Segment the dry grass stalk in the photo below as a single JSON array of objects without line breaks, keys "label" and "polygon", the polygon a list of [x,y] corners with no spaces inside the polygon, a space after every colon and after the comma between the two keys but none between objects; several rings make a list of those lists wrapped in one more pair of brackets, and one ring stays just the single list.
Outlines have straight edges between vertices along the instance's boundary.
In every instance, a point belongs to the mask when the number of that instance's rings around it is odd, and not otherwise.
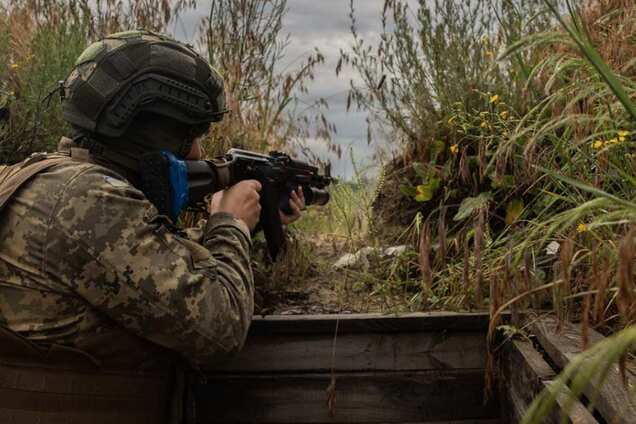
[{"label": "dry grass stalk", "polygon": [[440,211],[438,222],[438,231],[437,236],[439,245],[436,258],[437,266],[441,268],[445,264],[447,253],[447,234],[446,219],[447,207],[443,206]]},{"label": "dry grass stalk", "polygon": [[612,271],[606,258],[600,259],[600,262],[597,277],[593,283],[594,285],[595,295],[593,313],[594,321],[595,325],[602,325],[605,320],[604,313],[605,309],[607,289],[611,280]]},{"label": "dry grass stalk", "polygon": [[633,267],[635,250],[634,247],[634,229],[632,228],[627,233],[620,242],[617,275],[619,285],[619,289],[617,299],[617,305],[621,316],[623,320],[623,325],[627,326],[634,323],[636,307],[634,292],[634,280]]},{"label": "dry grass stalk", "polygon": [[[634,239],[635,233],[634,228],[631,228],[620,242],[619,251],[617,275],[619,286],[617,298],[617,304],[624,327],[628,327],[634,323],[636,308],[636,300],[634,294],[634,282],[633,265],[635,257]],[[622,378],[623,384],[627,390],[627,351],[621,355],[619,362],[619,370]]]},{"label": "dry grass stalk", "polygon": [[430,258],[431,244],[431,233],[428,221],[422,225],[420,232],[419,245],[419,262],[422,278],[423,288],[427,290],[432,290],[432,271]]},{"label": "dry grass stalk", "polygon": [[[461,234],[461,247],[463,251],[462,276],[462,283],[464,288],[467,289],[470,285],[470,244],[469,239],[465,234]],[[464,301],[465,305],[468,301],[468,298],[466,296]]]},{"label": "dry grass stalk", "polygon": [[479,306],[483,303],[483,295],[482,291],[483,285],[482,252],[486,218],[485,216],[486,212],[484,208],[480,208],[478,212],[475,227],[474,247],[475,267],[475,284],[476,300]]},{"label": "dry grass stalk", "polygon": [[563,301],[563,298],[566,298],[572,294],[572,286],[571,277],[572,263],[574,255],[574,241],[570,238],[566,238],[561,244],[559,251],[559,262],[558,266],[563,284],[559,286],[559,296],[557,308],[557,313],[560,322],[568,320],[570,310],[569,305],[569,301]]},{"label": "dry grass stalk", "polygon": [[[506,298],[506,289],[508,289],[510,297],[511,298],[518,296],[524,290],[520,290],[519,284],[520,280],[516,279],[511,270],[512,264],[512,259],[510,251],[504,259],[504,283],[499,293],[495,293],[497,299],[493,300],[493,293],[491,293],[491,303],[494,303],[496,307],[504,301],[502,300]],[[516,303],[511,306],[511,323],[517,326],[520,322],[519,310],[524,301],[522,300],[518,303]],[[495,311],[491,311],[492,314]]]},{"label": "dry grass stalk", "polygon": [[590,314],[591,305],[592,301],[592,292],[586,294],[583,301],[582,320],[581,325],[582,333],[582,350],[588,349],[589,341]]}]

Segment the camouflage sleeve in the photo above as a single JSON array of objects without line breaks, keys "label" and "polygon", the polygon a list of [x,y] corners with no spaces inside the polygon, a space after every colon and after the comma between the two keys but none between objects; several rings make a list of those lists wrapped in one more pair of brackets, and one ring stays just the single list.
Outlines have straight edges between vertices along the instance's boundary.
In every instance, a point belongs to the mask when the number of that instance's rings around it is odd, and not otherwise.
[{"label": "camouflage sleeve", "polygon": [[93,306],[139,336],[181,353],[195,363],[207,362],[216,356],[236,351],[242,347],[253,314],[253,280],[249,256],[251,244],[249,232],[244,223],[227,214],[215,214],[209,218],[202,234],[202,245],[177,234],[165,218],[157,215],[156,209],[140,192],[105,169],[95,166],[82,173],[67,185],[51,227],[49,256],[68,251],[72,260],[60,256],[60,263],[68,262],[67,266],[59,266],[56,272],[80,296]]}]

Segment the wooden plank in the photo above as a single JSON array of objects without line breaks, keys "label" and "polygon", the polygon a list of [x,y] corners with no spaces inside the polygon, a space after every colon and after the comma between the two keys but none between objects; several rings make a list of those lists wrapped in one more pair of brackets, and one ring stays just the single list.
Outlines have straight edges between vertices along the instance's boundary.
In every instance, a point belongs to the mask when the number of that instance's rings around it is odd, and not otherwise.
[{"label": "wooden plank", "polygon": [[[622,424],[636,423],[636,403],[624,385],[616,367],[612,367],[609,372],[605,383],[601,385],[598,381],[592,381],[584,391],[585,395],[590,399],[594,399],[596,408],[607,422]],[[536,335],[541,345],[555,364],[561,369],[565,368],[572,358],[582,351],[581,332],[580,326],[565,322],[561,327],[561,331],[557,332],[557,319],[552,317],[546,317],[535,321],[531,329]],[[589,335],[590,345],[602,340],[603,336],[589,328]],[[628,383],[628,387],[635,383],[633,378]]]},{"label": "wooden plank", "polygon": [[527,410],[528,405],[519,395],[514,387],[511,387],[506,390],[506,395],[502,398],[504,402],[502,405],[502,417],[504,418],[503,422],[510,423],[520,423]]},{"label": "wooden plank", "polygon": [[[505,360],[504,381],[505,385],[503,397],[507,400],[504,406],[505,412],[512,422],[518,422],[525,414],[530,405],[536,396],[547,387],[551,380],[555,377],[556,373],[533,346],[530,342],[517,340],[508,344]],[[598,423],[589,412],[579,401],[575,401],[566,413],[564,407],[566,406],[569,392],[565,391],[557,397],[557,403],[560,407],[556,408],[548,418],[546,422],[556,424],[561,423],[561,415],[565,414],[567,418],[566,422],[592,424]]]},{"label": "wooden plank", "polygon": [[503,378],[501,384],[502,398],[506,400],[502,406],[507,417],[510,422],[519,422],[525,413],[534,396],[543,388],[542,384],[544,380],[553,378],[555,373],[534,348],[530,342],[514,340],[507,344],[503,362]]},{"label": "wooden plank", "polygon": [[488,329],[489,315],[485,313],[426,312],[395,315],[387,315],[375,313],[363,314],[309,315],[274,315],[254,318],[250,330],[250,335],[295,334],[313,334],[317,333],[334,334],[337,320],[339,321],[338,328],[339,334],[358,333],[424,332],[429,331],[478,331],[483,333]]},{"label": "wooden plank", "polygon": [[207,368],[229,373],[265,371],[270,372],[312,372],[329,371],[333,365],[337,371],[375,371],[392,370],[397,371],[453,369],[475,369],[484,367],[486,354],[486,340],[483,334],[471,332],[397,333],[393,334],[379,333],[363,334],[359,333],[340,335],[336,341],[335,361],[333,357],[333,336],[328,334],[256,336],[249,337],[243,350],[228,361]]},{"label": "wooden plank", "polygon": [[[555,409],[550,416],[551,423],[556,424],[562,423],[562,414],[567,415],[567,423],[578,424],[598,424],[598,422],[589,411],[581,402],[577,400],[572,403],[571,399],[574,395],[565,387],[563,387],[557,397],[557,402],[558,408]],[[543,383],[546,388],[553,390],[551,381],[547,381]]]},{"label": "wooden plank", "polygon": [[264,423],[388,423],[451,421],[493,419],[498,417],[498,408],[494,401],[484,406],[483,397],[484,378],[483,369],[460,371],[397,373],[349,373],[336,375],[335,416],[330,416],[327,404],[326,389],[330,383],[330,376],[326,374],[223,375],[219,378],[209,377],[206,383],[195,386],[197,423],[235,423],[239,422]]}]

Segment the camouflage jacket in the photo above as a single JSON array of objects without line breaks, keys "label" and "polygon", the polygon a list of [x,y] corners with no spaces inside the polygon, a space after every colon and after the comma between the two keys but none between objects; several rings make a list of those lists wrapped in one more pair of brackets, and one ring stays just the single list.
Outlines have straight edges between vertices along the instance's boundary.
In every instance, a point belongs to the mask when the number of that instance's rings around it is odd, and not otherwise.
[{"label": "camouflage jacket", "polygon": [[116,172],[93,163],[70,160],[40,173],[21,188],[0,214],[0,324],[37,343],[69,346],[87,353],[103,364],[113,367],[141,367],[157,365],[177,352],[192,362],[201,364],[242,348],[253,313],[253,277],[249,262],[250,234],[245,224],[227,214],[213,214],[199,228],[180,232],[136,189]]}]

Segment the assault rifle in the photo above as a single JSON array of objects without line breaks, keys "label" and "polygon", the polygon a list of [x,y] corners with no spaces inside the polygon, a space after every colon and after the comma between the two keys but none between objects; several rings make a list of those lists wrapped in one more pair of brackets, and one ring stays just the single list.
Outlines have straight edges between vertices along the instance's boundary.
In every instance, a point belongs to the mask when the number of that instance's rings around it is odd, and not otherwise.
[{"label": "assault rifle", "polygon": [[279,212],[291,214],[289,202],[291,192],[301,186],[307,205],[324,205],[331,199],[325,188],[334,181],[329,175],[320,175],[318,168],[307,163],[292,158],[287,154],[279,152],[272,152],[268,155],[239,149],[231,149],[223,156],[212,160],[190,161],[181,161],[169,152],[164,152],[146,155],[141,159],[141,167],[146,170],[142,174],[142,186],[146,195],[162,213],[176,219],[183,207],[200,208],[206,196],[217,191],[225,189],[243,180],[256,179],[263,185],[260,194],[261,212],[259,225],[256,230],[264,230],[270,256],[274,261],[285,245],[285,238]]}]

